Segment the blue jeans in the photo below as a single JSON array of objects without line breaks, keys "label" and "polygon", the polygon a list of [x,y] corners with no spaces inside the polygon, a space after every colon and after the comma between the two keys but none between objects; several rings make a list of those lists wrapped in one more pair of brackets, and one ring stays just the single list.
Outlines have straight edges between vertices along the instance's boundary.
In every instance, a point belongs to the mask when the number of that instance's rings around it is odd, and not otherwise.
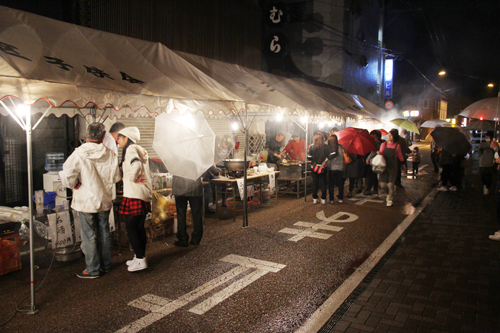
[{"label": "blue jeans", "polygon": [[81,235],[82,239],[81,248],[85,256],[87,274],[91,275],[99,275],[99,268],[106,269],[111,269],[111,240],[109,222],[109,218],[110,210],[96,213],[87,213],[79,212],[81,228]]}]

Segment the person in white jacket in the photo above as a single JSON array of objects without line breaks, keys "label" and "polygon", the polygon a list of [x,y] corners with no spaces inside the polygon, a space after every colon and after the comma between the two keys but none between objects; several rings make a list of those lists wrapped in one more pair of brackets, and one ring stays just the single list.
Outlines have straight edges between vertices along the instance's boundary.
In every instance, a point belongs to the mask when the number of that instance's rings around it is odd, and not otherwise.
[{"label": "person in white jacket", "polygon": [[96,278],[100,276],[100,272],[108,272],[111,268],[111,240],[109,224],[109,215],[112,208],[112,199],[114,184],[121,179],[118,160],[113,152],[102,144],[105,133],[105,125],[98,123],[91,123],[87,129],[87,142],[76,149],[68,158],[63,165],[63,169],[59,174],[63,186],[73,189],[72,208],[79,213],[82,235],[81,249],[85,255],[86,269],[76,275],[81,278]]},{"label": "person in white jacket", "polygon": [[149,160],[147,150],[136,144],[140,139],[140,133],[137,127],[126,127],[119,131],[117,142],[122,151],[122,160],[121,165],[123,173],[123,201],[120,207],[119,213],[125,215],[125,221],[127,233],[129,240],[135,255],[132,260],[127,261],[128,271],[131,272],[142,270],[147,268],[147,263],[145,254],[147,241],[146,233],[144,225],[147,213],[151,211],[152,189],[151,175],[149,168]]}]

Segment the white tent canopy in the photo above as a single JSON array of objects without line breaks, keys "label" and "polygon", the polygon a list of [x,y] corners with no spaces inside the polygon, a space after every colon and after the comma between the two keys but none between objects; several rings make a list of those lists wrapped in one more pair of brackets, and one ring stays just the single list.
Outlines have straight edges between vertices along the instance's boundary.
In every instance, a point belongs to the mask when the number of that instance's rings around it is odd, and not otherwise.
[{"label": "white tent canopy", "polygon": [[[101,110],[111,107],[119,117],[122,109],[134,112],[144,108],[151,113],[160,113],[169,107],[185,108],[206,113],[237,112],[243,107],[242,99],[229,91],[217,82],[191,65],[164,45],[103,32],[23,12],[0,6],[0,101],[8,96],[14,97],[27,104],[33,104],[40,100],[44,100],[55,108],[70,103],[79,108],[84,108],[89,105]],[[211,106],[206,105],[205,101],[212,102]],[[0,110],[1,114],[6,115],[5,110]]]}]

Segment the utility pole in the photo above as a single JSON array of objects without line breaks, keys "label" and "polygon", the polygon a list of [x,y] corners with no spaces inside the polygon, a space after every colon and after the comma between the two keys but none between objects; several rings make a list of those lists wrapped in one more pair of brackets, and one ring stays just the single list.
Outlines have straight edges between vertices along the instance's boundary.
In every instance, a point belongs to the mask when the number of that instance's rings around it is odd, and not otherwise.
[{"label": "utility pole", "polygon": [[379,98],[379,106],[384,105],[384,93],[383,84],[384,62],[384,55],[382,50],[383,46],[383,40],[384,22],[385,0],[380,0],[379,17],[378,41],[379,53],[378,71],[377,80],[377,91]]}]

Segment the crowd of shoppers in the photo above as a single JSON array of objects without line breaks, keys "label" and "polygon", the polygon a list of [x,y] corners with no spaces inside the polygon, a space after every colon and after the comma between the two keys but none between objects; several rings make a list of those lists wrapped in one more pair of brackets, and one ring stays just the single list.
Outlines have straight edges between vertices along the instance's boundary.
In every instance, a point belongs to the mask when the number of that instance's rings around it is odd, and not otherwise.
[{"label": "crowd of shoppers", "polygon": [[[118,211],[123,216],[129,241],[135,256],[126,262],[128,272],[142,271],[148,267],[146,256],[147,237],[145,227],[146,216],[151,210],[152,192],[152,179],[150,171],[148,151],[136,143],[140,142],[140,130],[136,127],[125,127],[122,123],[116,122],[107,134],[103,123],[91,123],[86,130],[87,142],[75,149],[65,162],[59,175],[63,186],[73,190],[72,209],[78,212],[82,233],[81,249],[85,256],[86,268],[76,275],[81,278],[94,279],[111,270],[111,242],[109,217],[113,212],[113,200],[116,196],[115,184],[121,180],[123,181],[123,196]],[[195,181],[176,176],[173,180],[173,194],[175,195],[178,220],[177,246],[185,247],[189,244],[199,245],[203,234],[202,218],[203,210],[203,189],[201,177]],[[194,224],[194,229],[189,242],[189,236],[186,230],[186,215],[189,202]],[[121,161],[119,161],[117,147],[122,149]]]}]

